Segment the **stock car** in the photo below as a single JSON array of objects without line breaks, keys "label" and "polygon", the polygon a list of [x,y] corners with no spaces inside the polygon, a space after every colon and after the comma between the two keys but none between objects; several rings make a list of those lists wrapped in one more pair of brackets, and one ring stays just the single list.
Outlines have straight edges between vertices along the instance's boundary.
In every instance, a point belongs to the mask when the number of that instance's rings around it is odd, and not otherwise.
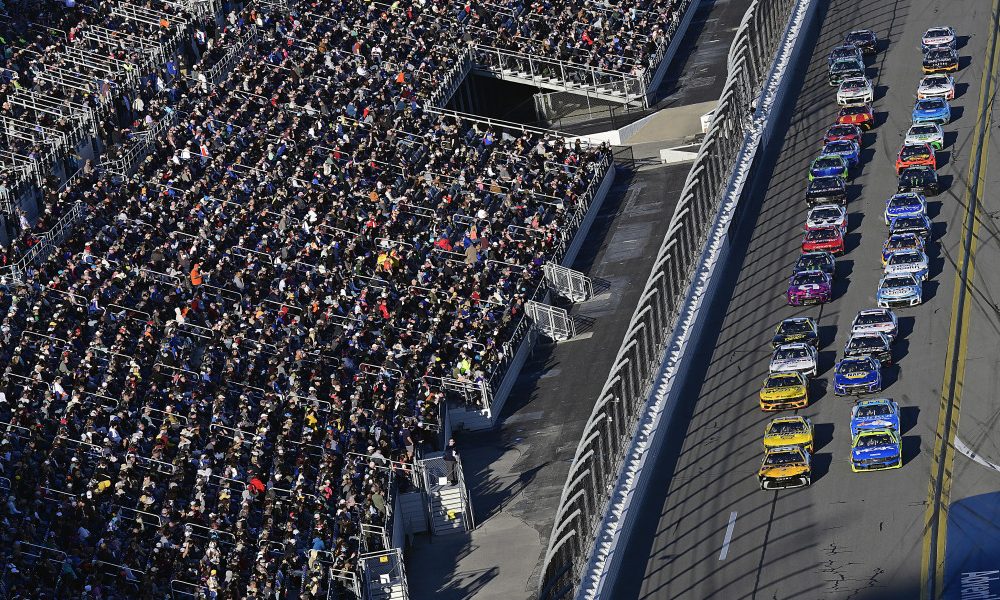
[{"label": "stock car", "polygon": [[769,374],[788,373],[799,373],[809,377],[815,377],[818,372],[818,352],[816,348],[803,342],[797,342],[781,345],[773,351],[769,366]]},{"label": "stock car", "polygon": [[897,187],[897,192],[918,192],[928,196],[932,196],[937,195],[940,191],[940,185],[936,170],[925,166],[910,167],[899,173],[899,177]]},{"label": "stock car", "polygon": [[839,60],[846,59],[850,60],[852,59],[863,64],[863,58],[862,53],[858,47],[850,44],[844,44],[833,49],[828,56],[828,68]]},{"label": "stock car", "polygon": [[838,396],[853,395],[861,395],[867,393],[876,393],[882,390],[882,381],[880,365],[877,359],[868,356],[845,358],[838,362],[835,367],[833,384],[834,394]]},{"label": "stock car", "polygon": [[892,253],[884,266],[884,272],[886,275],[908,273],[914,276],[916,280],[922,282],[927,280],[929,271],[928,257],[923,251],[912,249],[910,250],[900,250]]},{"label": "stock car", "polygon": [[830,276],[819,270],[803,271],[795,274],[790,278],[786,294],[787,304],[793,306],[801,306],[807,304],[822,304],[830,301],[832,297],[832,282]]},{"label": "stock car", "polygon": [[823,140],[824,146],[830,142],[841,141],[848,141],[853,142],[859,146],[863,143],[863,135],[861,131],[856,125],[848,124],[836,124],[827,129]]},{"label": "stock car", "polygon": [[767,449],[758,472],[759,485],[761,490],[775,490],[809,486],[811,482],[811,475],[810,454],[800,446],[782,446]]},{"label": "stock car", "polygon": [[807,252],[800,255],[793,267],[793,274],[803,271],[819,270],[829,275],[832,280],[835,276],[835,271],[836,265],[835,258],[831,253],[823,251],[817,252]]},{"label": "stock car", "polygon": [[930,236],[931,230],[931,223],[929,219],[926,215],[914,215],[895,218],[890,220],[889,228],[890,234],[907,233],[913,233],[920,237],[926,242]]},{"label": "stock car", "polygon": [[927,214],[927,207],[925,198],[921,195],[914,192],[896,193],[886,201],[884,212],[884,224],[888,226],[893,219],[914,216],[923,216]]},{"label": "stock car", "polygon": [[765,428],[763,443],[765,449],[786,446],[799,446],[805,448],[807,452],[812,452],[814,444],[814,427],[809,419],[799,415],[787,416],[776,417],[769,422]]},{"label": "stock car", "polygon": [[890,235],[884,243],[882,251],[882,262],[883,266],[887,263],[890,255],[895,252],[903,250],[911,249],[923,251],[924,247],[923,239],[915,234],[911,233],[898,234]]},{"label": "stock car", "polygon": [[852,334],[845,344],[844,351],[844,357],[851,358],[869,356],[876,359],[883,366],[892,364],[891,340],[884,333],[867,333],[865,334]]},{"label": "stock car", "polygon": [[878,38],[874,31],[870,30],[856,30],[850,32],[845,39],[845,43],[855,46],[865,54],[875,54],[877,50]]},{"label": "stock car", "polygon": [[923,99],[936,97],[949,101],[954,99],[956,95],[954,79],[951,75],[943,74],[931,74],[923,77],[918,85],[917,92],[917,99]]},{"label": "stock car", "polygon": [[864,309],[858,312],[852,322],[850,331],[851,335],[876,332],[885,334],[889,337],[891,341],[894,341],[898,333],[898,321],[896,315],[892,310],[883,308],[877,308],[873,309]]},{"label": "stock car", "polygon": [[831,154],[822,154],[811,162],[809,169],[808,176],[810,181],[818,177],[825,177],[832,176],[846,179],[848,175],[848,165],[846,160],[839,155]]},{"label": "stock car", "polygon": [[821,204],[839,204],[843,206],[847,205],[846,184],[844,179],[840,177],[833,176],[829,177],[816,177],[809,181],[805,195],[805,199],[807,207],[812,207]]},{"label": "stock car", "polygon": [[922,60],[922,70],[924,74],[929,74],[951,72],[957,71],[959,67],[959,56],[957,51],[951,48],[946,47],[937,47],[928,49],[924,54]]},{"label": "stock car", "polygon": [[853,438],[860,431],[878,429],[900,430],[900,419],[898,403],[885,397],[858,401],[852,409],[851,424],[851,434]]},{"label": "stock car", "polygon": [[851,77],[842,81],[839,86],[837,93],[837,103],[841,106],[850,106],[874,102],[874,89],[869,80],[865,77]]},{"label": "stock car", "polygon": [[818,328],[814,320],[809,317],[793,317],[782,320],[776,328],[772,340],[772,349],[785,344],[799,342],[809,344],[813,346],[818,346]]},{"label": "stock car", "polygon": [[835,255],[842,255],[845,251],[844,235],[841,229],[837,227],[825,227],[806,231],[802,239],[801,248],[802,252],[827,251]]},{"label": "stock car", "polygon": [[922,285],[913,275],[907,274],[883,275],[879,283],[877,291],[877,305],[882,308],[915,306],[922,303]]},{"label": "stock car", "polygon": [[860,150],[858,144],[854,142],[845,140],[840,140],[827,143],[822,150],[822,154],[827,155],[838,155],[845,159],[849,168],[856,167],[860,162]]},{"label": "stock car", "polygon": [[793,372],[789,373],[779,373],[771,374],[765,379],[759,392],[759,405],[762,411],[769,412],[784,410],[792,410],[804,408],[808,405],[808,381],[802,373]]},{"label": "stock car", "polygon": [[853,472],[872,471],[898,468],[902,467],[901,445],[898,433],[887,429],[862,431],[853,437],[851,449],[851,467]]},{"label": "stock car", "polygon": [[860,61],[852,58],[850,59],[838,59],[829,65],[828,74],[829,86],[838,86],[845,80],[849,78],[865,77],[865,65]]},{"label": "stock car", "polygon": [[908,130],[905,136],[904,145],[908,145],[925,143],[929,145],[936,151],[943,149],[944,145],[944,132],[940,125],[936,123],[921,123],[912,125]]},{"label": "stock car", "polygon": [[820,228],[835,227],[841,231],[842,235],[846,233],[847,229],[847,213],[843,206],[836,204],[817,205],[808,211],[805,227],[807,231]]},{"label": "stock car", "polygon": [[950,106],[947,100],[940,97],[917,99],[911,113],[911,119],[913,124],[929,123],[936,123],[942,125],[949,123],[951,118]]},{"label": "stock car", "polygon": [[875,124],[874,114],[871,105],[857,105],[842,108],[839,112],[837,122],[839,124],[851,124],[855,125],[864,131],[872,129]]},{"label": "stock car", "polygon": [[936,26],[927,29],[921,38],[921,49],[925,52],[931,48],[944,47],[955,49],[957,48],[957,37],[953,28],[949,26]]},{"label": "stock car", "polygon": [[936,156],[932,147],[928,144],[921,144],[917,145],[903,145],[900,149],[897,155],[896,163],[897,177],[902,170],[911,166],[919,166],[924,165],[936,169]]}]

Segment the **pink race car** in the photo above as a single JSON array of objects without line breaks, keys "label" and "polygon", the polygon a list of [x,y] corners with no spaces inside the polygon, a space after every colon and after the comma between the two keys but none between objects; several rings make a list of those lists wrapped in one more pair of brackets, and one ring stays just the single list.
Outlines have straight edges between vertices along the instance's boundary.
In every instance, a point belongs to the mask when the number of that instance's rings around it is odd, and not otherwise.
[{"label": "pink race car", "polygon": [[830,301],[832,297],[832,282],[829,275],[819,270],[798,272],[790,278],[787,293],[787,304],[794,306],[799,306],[807,304],[822,304]]}]

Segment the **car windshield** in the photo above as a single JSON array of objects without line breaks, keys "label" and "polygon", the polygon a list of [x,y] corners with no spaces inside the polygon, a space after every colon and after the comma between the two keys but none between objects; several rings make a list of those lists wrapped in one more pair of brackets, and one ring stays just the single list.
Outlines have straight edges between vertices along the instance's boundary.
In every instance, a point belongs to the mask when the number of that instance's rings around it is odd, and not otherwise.
[{"label": "car windshield", "polygon": [[823,273],[818,271],[814,271],[810,272],[804,272],[798,273],[793,277],[792,284],[797,286],[811,284],[821,284],[826,282],[826,279]]},{"label": "car windshield", "polygon": [[845,140],[839,140],[828,143],[824,148],[824,153],[832,154],[845,153],[854,153],[854,145],[852,142]]},{"label": "car windshield", "polygon": [[823,241],[836,239],[838,236],[838,230],[831,228],[824,228],[822,229],[817,229],[809,231],[806,235],[806,239],[810,241]]},{"label": "car windshield", "polygon": [[904,249],[914,248],[916,245],[915,237],[897,237],[895,236],[886,241],[886,249],[892,251]]},{"label": "car windshield", "polygon": [[795,348],[780,348],[775,351],[774,358],[779,361],[790,360],[794,360],[806,358],[809,356],[808,352],[805,348],[797,347]]},{"label": "car windshield", "polygon": [[884,345],[880,337],[869,335],[852,337],[848,342],[847,347],[850,350],[863,350],[884,348]]},{"label": "car windshield", "polygon": [[850,116],[858,115],[867,114],[867,108],[863,106],[856,106],[852,107],[848,107],[841,109],[840,113],[841,115]]},{"label": "car windshield", "polygon": [[933,171],[931,171],[929,167],[911,167],[903,171],[900,177],[901,182],[905,184],[921,184],[925,182],[925,180],[929,181],[933,179]]},{"label": "car windshield", "polygon": [[841,159],[838,157],[824,157],[816,159],[814,164],[814,168],[819,169],[827,169],[832,168],[841,167],[842,165]]},{"label": "car windshield", "polygon": [[942,98],[928,98],[917,101],[917,106],[918,110],[937,110],[945,108],[946,103]]},{"label": "car windshield", "polygon": [[815,219],[836,219],[841,217],[842,215],[841,211],[834,207],[825,207],[812,210],[812,217]]},{"label": "car windshield", "polygon": [[854,322],[854,326],[865,326],[885,324],[889,324],[890,320],[889,316],[881,313],[861,313],[856,318]]},{"label": "car windshield", "polygon": [[804,256],[799,259],[796,264],[796,271],[815,270],[820,270],[828,265],[827,262],[815,256]]},{"label": "car windshield", "polygon": [[898,252],[891,255],[888,262],[891,265],[916,264],[922,262],[922,257],[919,252],[905,251],[903,252]]},{"label": "car windshield", "polygon": [[851,59],[847,60],[839,60],[832,65],[831,70],[836,73],[845,72],[855,72],[861,70],[859,66],[855,60]]},{"label": "car windshield", "polygon": [[929,76],[924,79],[923,85],[927,87],[936,87],[947,86],[949,82],[947,76],[936,75],[932,75],[934,76]]},{"label": "car windshield", "polygon": [[859,31],[855,32],[852,32],[847,35],[846,40],[851,43],[862,43],[870,41],[872,37],[872,33],[867,31]]},{"label": "car windshield", "polygon": [[869,448],[893,444],[893,438],[887,434],[877,434],[873,435],[867,435],[860,438],[856,447],[867,447]]},{"label": "car windshield", "polygon": [[901,276],[894,276],[886,277],[884,281],[883,287],[888,288],[912,286],[914,285],[915,281],[911,276]]},{"label": "car windshield", "polygon": [[821,177],[813,180],[810,185],[811,191],[829,191],[841,188],[842,187],[842,183],[840,179],[835,177]]},{"label": "car windshield", "polygon": [[769,430],[769,434],[778,436],[791,435],[795,435],[804,432],[805,428],[803,422],[799,421],[781,421],[771,423]]},{"label": "car windshield", "polygon": [[772,452],[768,454],[764,461],[767,466],[774,466],[785,465],[803,462],[802,456],[799,452],[793,451],[783,451],[781,452]]},{"label": "car windshield", "polygon": [[932,28],[926,31],[925,37],[928,38],[943,37],[947,37],[951,35],[949,31],[945,28]]},{"label": "car windshield", "polygon": [[933,135],[937,133],[937,128],[932,125],[915,125],[910,128],[909,134],[913,136]]},{"label": "car windshield", "polygon": [[854,58],[858,55],[856,49],[852,46],[842,46],[834,49],[831,53],[831,59],[835,61],[839,59],[850,58]]},{"label": "car windshield", "polygon": [[911,196],[895,196],[889,200],[889,207],[896,209],[917,209],[920,205],[920,201],[918,198]]},{"label": "car windshield", "polygon": [[838,371],[843,374],[860,373],[867,373],[871,371],[871,364],[865,360],[858,361],[850,360],[845,360],[840,363]]},{"label": "car windshield", "polygon": [[906,160],[928,159],[930,155],[925,145],[905,145],[900,152],[900,158]]},{"label": "car windshield", "polygon": [[901,217],[894,220],[894,228],[897,229],[903,228],[908,229],[916,228],[921,230],[926,229],[926,223],[919,217]]},{"label": "car windshield", "polygon": [[800,380],[793,375],[777,375],[768,378],[765,384],[765,389],[773,389],[791,387],[800,385]]},{"label": "car windshield", "polygon": [[952,52],[949,48],[945,48],[934,48],[929,51],[927,55],[928,60],[948,60],[952,59]]},{"label": "car windshield", "polygon": [[778,332],[782,334],[790,334],[807,333],[812,330],[809,322],[804,320],[786,320],[779,323]]},{"label": "car windshield", "polygon": [[832,137],[833,136],[840,136],[853,135],[856,133],[854,128],[849,125],[838,125],[831,127],[828,131],[828,135]]},{"label": "car windshield", "polygon": [[850,80],[845,80],[842,84],[842,90],[847,91],[857,91],[861,89],[865,86],[864,82],[860,80],[848,79]]},{"label": "car windshield", "polygon": [[891,410],[888,405],[879,403],[881,404],[872,404],[859,406],[856,413],[856,417],[877,417],[891,414]]}]

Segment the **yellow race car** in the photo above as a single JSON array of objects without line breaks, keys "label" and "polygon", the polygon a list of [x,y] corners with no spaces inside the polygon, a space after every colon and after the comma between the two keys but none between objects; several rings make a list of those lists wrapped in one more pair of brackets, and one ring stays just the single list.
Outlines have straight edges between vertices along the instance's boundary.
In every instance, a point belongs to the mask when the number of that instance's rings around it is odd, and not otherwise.
[{"label": "yellow race car", "polygon": [[810,454],[800,446],[781,446],[767,449],[758,473],[759,484],[762,490],[783,489],[807,486],[811,484],[811,469]]},{"label": "yellow race car", "polygon": [[808,405],[808,399],[807,380],[803,374],[795,372],[782,372],[769,375],[765,380],[759,393],[760,408],[764,411],[776,411],[803,408]]},{"label": "yellow race car", "polygon": [[796,415],[796,416],[777,417],[770,421],[765,428],[764,438],[763,442],[765,450],[782,446],[802,446],[809,453],[813,453],[814,433],[814,428],[810,420],[804,417]]}]

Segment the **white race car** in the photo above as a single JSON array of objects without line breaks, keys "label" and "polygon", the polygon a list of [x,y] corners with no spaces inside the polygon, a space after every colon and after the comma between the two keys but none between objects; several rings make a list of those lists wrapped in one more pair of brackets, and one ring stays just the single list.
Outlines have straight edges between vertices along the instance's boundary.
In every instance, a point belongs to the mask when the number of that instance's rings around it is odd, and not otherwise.
[{"label": "white race car", "polygon": [[928,122],[912,125],[907,132],[904,141],[904,145],[913,145],[928,144],[936,151],[942,150],[944,146],[944,133],[942,127],[937,123]]},{"label": "white race car", "polygon": [[841,83],[837,93],[837,103],[841,106],[855,106],[873,102],[874,95],[874,91],[870,81],[865,77],[849,77]]},{"label": "white race car", "polygon": [[894,252],[890,255],[883,270],[886,275],[903,274],[907,273],[912,275],[919,281],[925,281],[928,276],[928,258],[926,254],[920,250],[911,249]]},{"label": "white race car", "polygon": [[835,227],[840,229],[842,235],[847,231],[847,216],[846,211],[843,206],[835,204],[823,204],[816,206],[809,210],[806,222],[806,230],[809,231],[820,228]]},{"label": "white race car", "polygon": [[800,373],[808,377],[815,377],[818,372],[818,352],[815,347],[806,343],[792,343],[782,345],[774,350],[769,366],[770,374],[795,372]]},{"label": "white race car", "polygon": [[890,339],[894,341],[898,332],[898,321],[896,316],[891,310],[883,308],[878,308],[874,309],[866,309],[859,311],[852,322],[850,333],[852,335],[874,333],[885,333]]},{"label": "white race car", "polygon": [[953,28],[949,26],[936,26],[927,29],[921,38],[921,48],[925,51],[931,48],[945,46],[955,50],[957,46],[957,37]]},{"label": "white race car", "polygon": [[943,74],[931,74],[923,77],[920,82],[917,89],[917,98],[920,99],[939,97],[949,101],[955,99],[955,86],[954,79],[951,75]]}]

